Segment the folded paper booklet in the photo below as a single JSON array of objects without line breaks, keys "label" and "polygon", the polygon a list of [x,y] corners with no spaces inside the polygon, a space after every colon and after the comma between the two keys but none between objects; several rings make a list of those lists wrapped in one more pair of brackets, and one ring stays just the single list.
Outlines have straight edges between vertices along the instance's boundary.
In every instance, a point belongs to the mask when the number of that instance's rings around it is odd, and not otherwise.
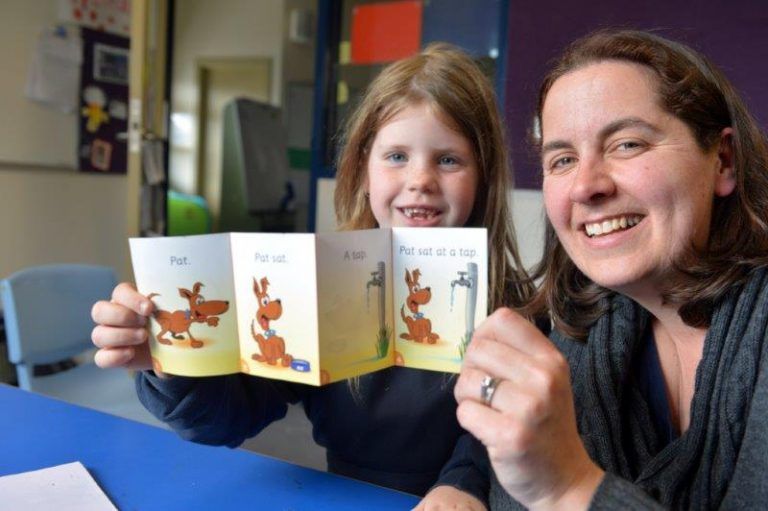
[{"label": "folded paper booklet", "polygon": [[396,365],[457,373],[475,325],[487,315],[487,234],[484,228],[394,228],[314,234],[230,233],[180,237],[130,239],[131,255],[138,290],[152,300],[156,308],[151,324],[150,346],[155,368],[168,374],[206,376],[241,372],[268,378],[322,385]]}]

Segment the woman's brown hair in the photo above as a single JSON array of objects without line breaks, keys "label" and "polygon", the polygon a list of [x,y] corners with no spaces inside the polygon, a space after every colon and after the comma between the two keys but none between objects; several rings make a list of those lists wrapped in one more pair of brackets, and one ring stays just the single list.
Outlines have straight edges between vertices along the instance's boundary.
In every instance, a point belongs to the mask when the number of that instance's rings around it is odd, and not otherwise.
[{"label": "woman's brown hair", "polygon": [[519,257],[508,201],[511,179],[509,159],[503,125],[497,107],[494,92],[489,80],[467,54],[455,47],[444,43],[434,43],[418,54],[394,63],[384,69],[370,85],[354,113],[347,121],[342,140],[343,147],[338,158],[334,201],[338,222],[341,230],[373,228],[378,226],[365,193],[369,152],[378,130],[407,105],[427,104],[438,112],[471,142],[479,171],[478,187],[473,208],[466,226],[482,226],[488,229],[490,263],[489,267],[490,289],[489,306],[493,309],[502,306],[520,307],[528,301],[533,293],[533,287]]},{"label": "woman's brown hair", "polygon": [[[708,327],[713,307],[730,288],[744,281],[754,268],[768,264],[768,146],[765,135],[751,116],[735,89],[725,77],[707,58],[686,46],[651,33],[631,30],[601,30],[578,40],[568,47],[545,78],[540,89],[536,116],[540,130],[546,129],[541,124],[541,113],[549,91],[555,81],[567,73],[591,64],[609,60],[635,63],[651,69],[656,74],[660,106],[688,125],[702,151],[713,151],[720,142],[722,130],[730,126],[733,130],[731,140],[736,183],[735,191],[726,197],[715,199],[708,243],[702,250],[690,249],[684,260],[676,262],[677,276],[663,292],[664,302],[678,306],[680,315],[686,324],[698,327]],[[531,311],[550,310],[557,329],[575,338],[584,339],[590,326],[605,312],[610,291],[594,283],[577,268],[560,243],[551,224],[547,221],[545,247],[545,256],[536,271],[535,278],[542,278],[542,284],[529,307]]]}]

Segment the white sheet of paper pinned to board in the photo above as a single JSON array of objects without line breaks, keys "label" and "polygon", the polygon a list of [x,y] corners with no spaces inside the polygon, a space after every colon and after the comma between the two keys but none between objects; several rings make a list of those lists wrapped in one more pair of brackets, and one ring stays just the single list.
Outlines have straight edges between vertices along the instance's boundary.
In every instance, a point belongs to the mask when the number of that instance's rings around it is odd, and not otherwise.
[{"label": "white sheet of paper pinned to board", "polygon": [[0,477],[0,511],[6,511],[23,509],[27,511],[49,510],[66,511],[113,511],[117,510],[84,466],[79,461],[43,469]]}]

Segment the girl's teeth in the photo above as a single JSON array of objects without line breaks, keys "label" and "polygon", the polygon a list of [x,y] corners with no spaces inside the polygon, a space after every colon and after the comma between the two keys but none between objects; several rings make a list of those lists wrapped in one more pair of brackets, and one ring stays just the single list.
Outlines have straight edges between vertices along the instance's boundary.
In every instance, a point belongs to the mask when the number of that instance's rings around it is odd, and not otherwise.
[{"label": "girl's teeth", "polygon": [[622,229],[630,228],[639,223],[642,217],[637,215],[631,216],[623,216],[621,217],[585,225],[586,234],[590,237],[592,237],[610,233]]},{"label": "girl's teeth", "polygon": [[404,208],[404,212],[407,217],[412,218],[424,218],[424,219],[432,217],[436,213],[432,210],[430,210],[419,208]]}]

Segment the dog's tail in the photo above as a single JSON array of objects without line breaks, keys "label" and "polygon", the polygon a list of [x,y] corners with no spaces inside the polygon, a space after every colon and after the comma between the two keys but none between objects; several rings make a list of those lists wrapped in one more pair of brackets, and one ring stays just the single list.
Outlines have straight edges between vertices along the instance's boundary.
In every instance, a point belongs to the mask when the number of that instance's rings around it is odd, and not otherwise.
[{"label": "dog's tail", "polygon": [[401,305],[401,316],[403,321],[406,322],[407,322],[407,318],[405,314],[404,313],[404,305]]},{"label": "dog's tail", "polygon": [[252,318],[251,323],[251,333],[254,340],[258,342],[257,335],[254,328],[254,321]]}]

